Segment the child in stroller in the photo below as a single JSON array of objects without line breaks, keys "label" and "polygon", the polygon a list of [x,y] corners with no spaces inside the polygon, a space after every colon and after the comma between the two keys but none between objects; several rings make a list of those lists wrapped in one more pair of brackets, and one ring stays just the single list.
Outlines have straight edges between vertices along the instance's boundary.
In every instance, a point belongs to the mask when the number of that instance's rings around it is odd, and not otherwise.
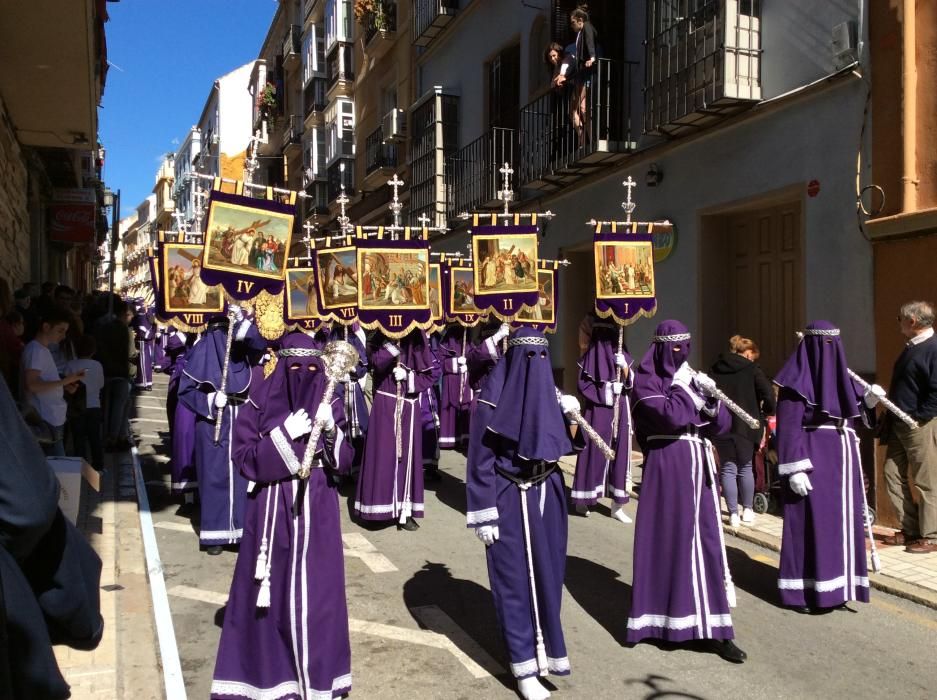
[{"label": "child in stroller", "polygon": [[753,467],[755,479],[755,493],[753,503],[753,509],[755,513],[760,514],[779,511],[780,502],[780,490],[781,486],[777,468],[776,417],[772,415],[766,418],[766,431],[756,451],[753,462]]}]

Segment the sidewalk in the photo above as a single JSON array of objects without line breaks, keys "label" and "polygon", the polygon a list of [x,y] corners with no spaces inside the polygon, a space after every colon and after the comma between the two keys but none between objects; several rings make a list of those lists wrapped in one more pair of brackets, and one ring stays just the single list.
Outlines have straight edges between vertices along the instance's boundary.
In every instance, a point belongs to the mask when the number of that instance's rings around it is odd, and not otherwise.
[{"label": "sidewalk", "polygon": [[[869,561],[869,577],[871,587],[937,610],[937,554],[911,554],[904,551],[904,547],[884,544],[884,538],[896,532],[889,528],[873,526],[876,548],[880,557],[882,572],[874,574]],[[754,523],[749,526],[743,525],[737,530],[730,529],[728,512],[723,505],[722,512],[725,534],[759,545],[776,552],[780,551],[783,523],[783,518],[768,513],[757,515]],[[564,457],[561,461],[561,466],[570,484],[575,468],[575,457]],[[639,477],[643,456],[638,452],[633,452],[633,464],[637,464],[635,477]],[[631,497],[639,501],[639,494],[632,492]],[[866,549],[871,547],[866,539]]]},{"label": "sidewalk", "polygon": [[144,560],[132,459],[129,452],[106,454],[106,470],[102,475],[100,492],[96,492],[83,480],[78,525],[102,560],[101,587],[101,612],[104,622],[104,633],[98,648],[92,651],[81,651],[60,645],[55,647],[55,654],[64,677],[71,687],[71,700],[99,700],[132,697],[136,700],[164,698],[154,627],[149,585]]}]

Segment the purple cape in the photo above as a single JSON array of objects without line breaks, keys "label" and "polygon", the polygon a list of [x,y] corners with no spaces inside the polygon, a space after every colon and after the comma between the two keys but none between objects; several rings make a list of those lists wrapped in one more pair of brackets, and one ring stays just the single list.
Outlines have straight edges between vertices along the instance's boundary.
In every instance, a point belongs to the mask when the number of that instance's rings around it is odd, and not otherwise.
[{"label": "purple cape", "polygon": [[[548,345],[544,336],[540,331],[527,327],[516,330],[509,342],[509,349],[499,367],[503,365],[504,379],[500,392],[509,396],[512,400],[498,403],[488,423],[488,429],[515,444],[515,453],[523,459],[553,461],[572,451],[563,414],[558,404]],[[527,340],[543,341],[543,344],[534,345],[520,342]]]},{"label": "purple cape", "polygon": [[[225,353],[227,328],[216,326],[204,334],[200,342],[189,351],[184,372],[198,383],[211,384],[217,391],[221,385]],[[232,342],[232,355],[229,367],[225,392],[229,394],[241,393],[247,390],[250,384],[251,368],[249,363],[235,360],[241,353]]]},{"label": "purple cape", "polygon": [[818,320],[807,325],[806,334],[794,352],[774,378],[775,383],[798,394],[811,406],[832,418],[846,419],[859,417],[860,413],[856,398],[857,388],[849,375],[844,350],[838,329],[827,321]]}]

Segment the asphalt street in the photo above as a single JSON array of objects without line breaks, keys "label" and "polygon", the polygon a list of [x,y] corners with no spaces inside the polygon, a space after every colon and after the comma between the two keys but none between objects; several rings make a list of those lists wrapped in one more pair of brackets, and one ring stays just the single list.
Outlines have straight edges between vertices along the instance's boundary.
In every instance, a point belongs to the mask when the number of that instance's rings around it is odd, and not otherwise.
[{"label": "asphalt street", "polygon": [[[587,518],[571,515],[563,618],[572,676],[551,679],[555,697],[630,698],[934,698],[937,686],[937,612],[875,591],[870,605],[850,604],[851,610],[807,617],[778,607],[776,554],[729,536],[727,542],[731,568],[738,590],[738,606],[733,613],[737,642],[750,656],[744,665],[731,665],[705,650],[667,650],[651,644],[624,646],[630,591],[633,526],[615,522],[604,508]],[[343,490],[343,533],[352,647],[353,698],[516,698],[489,591],[483,546],[465,526],[464,456],[443,452],[441,481],[427,486],[425,516],[417,532],[361,527],[349,518],[353,485]],[[188,698],[207,698],[236,551],[212,557],[198,551],[198,512],[168,494],[168,438],[165,420],[165,383],[138,397],[134,427],[141,440],[140,449]],[[633,518],[637,503],[626,506]]]}]

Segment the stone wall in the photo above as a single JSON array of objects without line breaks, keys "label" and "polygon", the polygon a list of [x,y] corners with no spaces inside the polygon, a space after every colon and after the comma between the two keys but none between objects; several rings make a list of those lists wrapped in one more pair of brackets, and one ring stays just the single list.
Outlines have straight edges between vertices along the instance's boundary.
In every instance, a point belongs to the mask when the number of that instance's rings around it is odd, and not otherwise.
[{"label": "stone wall", "polygon": [[4,105],[0,100],[0,277],[7,279],[14,290],[29,279],[30,238],[30,225],[27,204],[27,169],[22,150],[16,138],[11,121]]}]

